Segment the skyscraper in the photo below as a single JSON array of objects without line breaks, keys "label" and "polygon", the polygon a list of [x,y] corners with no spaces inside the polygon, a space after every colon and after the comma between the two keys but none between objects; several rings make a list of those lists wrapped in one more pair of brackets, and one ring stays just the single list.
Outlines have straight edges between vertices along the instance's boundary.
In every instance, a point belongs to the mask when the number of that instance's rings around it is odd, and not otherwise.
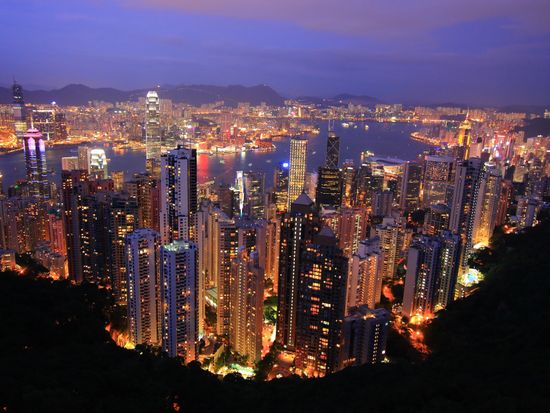
[{"label": "skyscraper", "polygon": [[36,128],[30,128],[23,136],[25,163],[28,183],[31,187],[31,194],[36,197],[48,198],[49,192],[47,175],[46,156],[45,142],[41,133]]},{"label": "skyscraper", "polygon": [[194,216],[198,209],[197,192],[197,163],[196,150],[185,148],[181,145],[161,156],[160,224],[162,244],[167,244],[175,240],[188,240],[193,239]]},{"label": "skyscraper", "polygon": [[388,311],[382,308],[374,309],[370,308],[366,305],[362,305],[357,307],[352,308],[349,315],[344,319],[343,328],[342,348],[340,354],[340,368],[344,368],[350,366],[357,366],[365,364],[376,364],[380,362],[384,359],[390,316]]},{"label": "skyscraper", "polygon": [[160,285],[160,236],[157,232],[150,229],[138,229],[127,236],[125,244],[126,250],[126,259],[128,294],[128,312],[129,334],[131,342],[135,344],[161,345],[161,314]]},{"label": "skyscraper", "polygon": [[501,185],[501,175],[495,163],[486,162],[483,167],[480,177],[479,190],[478,195],[480,199],[477,203],[477,207],[475,213],[474,231],[472,244],[476,246],[488,246],[495,227],[500,197]]},{"label": "skyscraper", "polygon": [[278,212],[282,213],[287,211],[288,203],[288,195],[289,173],[289,162],[280,162],[278,166],[274,172],[274,201]]},{"label": "skyscraper", "polygon": [[177,240],[161,247],[161,285],[162,309],[162,349],[171,357],[182,357],[186,364],[196,359],[198,354],[198,295],[197,250],[194,243],[182,240]]},{"label": "skyscraper", "polygon": [[296,330],[296,318],[301,259],[302,252],[312,241],[314,235],[318,230],[318,215],[314,207],[313,201],[303,192],[292,204],[290,210],[284,217],[281,223],[280,241],[279,264],[277,334],[277,342],[291,349],[295,348]]},{"label": "skyscraper", "polygon": [[236,260],[232,261],[231,299],[230,334],[230,343],[233,349],[242,355],[248,357],[248,361],[252,364],[260,360],[262,347],[263,309],[264,272],[259,263],[259,254],[255,251],[250,254],[244,246],[239,252]]},{"label": "skyscraper", "polygon": [[452,199],[452,192],[454,180],[454,159],[450,157],[432,156],[427,156],[424,161],[424,172],[422,194],[422,204],[425,209],[434,204],[449,204]]},{"label": "skyscraper", "polygon": [[91,177],[95,179],[108,179],[107,158],[104,149],[100,148],[95,148],[90,150],[89,172]]},{"label": "skyscraper", "polygon": [[318,182],[316,194],[316,203],[318,208],[324,207],[333,209],[337,208],[341,205],[342,195],[342,190],[341,173],[338,167],[339,161],[339,139],[332,130],[328,132],[325,165],[319,168],[318,173]]},{"label": "skyscraper", "polygon": [[340,138],[336,135],[334,131],[329,130],[327,140],[326,160],[325,165],[328,168],[335,169],[339,169],[339,150]]},{"label": "skyscraper", "polygon": [[245,205],[245,209],[248,216],[253,219],[265,219],[265,174],[261,172],[255,172],[249,171],[244,173],[244,185]]},{"label": "skyscraper", "polygon": [[435,312],[446,307],[449,302],[453,300],[455,286],[460,265],[460,240],[459,236],[448,231],[444,231],[440,236],[419,236],[410,246],[408,255],[403,304],[403,313],[410,317],[418,315],[431,318]]},{"label": "skyscraper", "polygon": [[156,162],[160,161],[161,149],[161,139],[160,116],[160,100],[156,91],[148,91],[146,98],[146,118],[145,122],[146,142],[146,159]]},{"label": "skyscraper", "polygon": [[377,236],[360,242],[358,250],[350,259],[347,292],[346,307],[350,308],[358,306],[365,305],[372,309],[380,302],[382,287],[382,255],[380,249],[380,240]]},{"label": "skyscraper", "polygon": [[434,236],[439,234],[441,231],[449,229],[450,209],[447,205],[443,204],[434,204],[436,205],[431,205],[429,209],[426,213],[424,223],[424,232],[426,235],[430,235]]},{"label": "skyscraper", "polygon": [[406,162],[403,166],[403,172],[401,180],[400,197],[399,206],[401,210],[409,211],[413,211],[419,208],[420,204],[419,200],[422,180],[422,167],[418,163],[412,162]]},{"label": "skyscraper", "polygon": [[457,140],[459,152],[459,155],[461,155],[462,159],[467,160],[469,157],[470,146],[471,142],[472,126],[471,122],[468,119],[468,115],[466,115],[466,119],[460,124],[457,136]]},{"label": "skyscraper", "polygon": [[306,169],[307,147],[307,139],[299,137],[293,137],[290,141],[290,154],[289,177],[287,207],[290,209],[291,204],[298,198],[304,189]]},{"label": "skyscraper", "polygon": [[22,86],[18,84],[14,81],[14,83],[12,87],[13,109],[14,127],[17,138],[23,139],[23,136],[27,130],[27,115],[23,95],[23,90]]},{"label": "skyscraper", "polygon": [[461,263],[463,268],[467,268],[467,262],[473,246],[473,240],[475,220],[475,213],[479,199],[479,179],[482,167],[482,161],[478,158],[471,158],[466,160],[458,162],[455,177],[452,202],[451,207],[450,223],[449,227],[451,231],[461,236],[463,246]]},{"label": "skyscraper", "polygon": [[310,377],[321,377],[338,369],[339,364],[342,324],[345,314],[346,289],[348,266],[348,260],[338,247],[336,238],[332,230],[325,226],[301,252],[297,303],[296,324],[296,354],[295,363],[298,370]]}]

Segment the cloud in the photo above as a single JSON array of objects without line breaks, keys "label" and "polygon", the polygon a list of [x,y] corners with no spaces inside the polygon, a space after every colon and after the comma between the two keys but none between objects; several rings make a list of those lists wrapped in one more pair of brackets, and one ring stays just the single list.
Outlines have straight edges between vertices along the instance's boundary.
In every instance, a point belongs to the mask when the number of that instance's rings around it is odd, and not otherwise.
[{"label": "cloud", "polygon": [[421,35],[438,29],[472,21],[497,18],[509,20],[511,28],[527,33],[549,31],[550,1],[546,0],[273,0],[269,1],[249,0],[117,0],[127,7],[144,7],[159,10],[177,10],[199,14],[237,18],[289,22],[309,29],[355,35],[363,35],[383,39],[384,37],[403,38],[413,35]]}]

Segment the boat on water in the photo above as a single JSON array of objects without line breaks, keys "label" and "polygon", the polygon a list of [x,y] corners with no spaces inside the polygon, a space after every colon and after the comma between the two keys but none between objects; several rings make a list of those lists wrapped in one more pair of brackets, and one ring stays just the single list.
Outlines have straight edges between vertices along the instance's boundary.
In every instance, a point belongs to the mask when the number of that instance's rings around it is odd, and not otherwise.
[{"label": "boat on water", "polygon": [[347,128],[350,126],[349,123],[345,122],[342,122],[342,127]]},{"label": "boat on water", "polygon": [[369,130],[369,126],[367,123],[365,126],[364,124],[364,128],[367,132]]}]

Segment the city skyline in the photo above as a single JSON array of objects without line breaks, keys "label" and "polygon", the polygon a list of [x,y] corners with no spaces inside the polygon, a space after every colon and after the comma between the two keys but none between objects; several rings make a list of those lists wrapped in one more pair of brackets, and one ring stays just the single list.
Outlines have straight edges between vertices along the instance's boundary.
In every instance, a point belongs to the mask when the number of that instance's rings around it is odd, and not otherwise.
[{"label": "city skyline", "polygon": [[[94,87],[107,86],[123,89],[146,88],[158,84],[268,84],[287,97],[303,95],[328,96],[344,93],[371,95],[385,101],[432,103],[452,101],[471,105],[547,104],[550,82],[545,74],[550,70],[548,47],[550,36],[544,17],[550,12],[548,3],[540,0],[529,0],[520,4],[510,0],[493,0],[480,5],[472,1],[415,2],[414,6],[403,1],[391,6],[378,2],[344,2],[343,7],[330,0],[317,4],[307,1],[296,5],[286,1],[278,2],[260,8],[247,1],[163,2],[41,1],[16,2],[9,0],[0,5],[0,34],[12,40],[0,47],[7,64],[0,69],[0,77],[7,86],[14,75],[20,83],[50,88],[61,87],[69,83],[83,83]],[[17,36],[11,36],[18,21],[27,21],[27,30]],[[37,36],[50,44],[47,52],[31,39]],[[41,73],[38,77],[31,62],[41,60]]]}]

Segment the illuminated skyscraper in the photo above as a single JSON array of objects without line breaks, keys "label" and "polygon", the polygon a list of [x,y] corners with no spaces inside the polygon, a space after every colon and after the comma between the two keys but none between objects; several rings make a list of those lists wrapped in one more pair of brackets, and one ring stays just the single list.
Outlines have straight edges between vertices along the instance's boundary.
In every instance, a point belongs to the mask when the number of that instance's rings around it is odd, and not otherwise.
[{"label": "illuminated skyscraper", "polygon": [[23,139],[23,136],[27,130],[27,115],[23,95],[23,90],[22,86],[14,82],[12,87],[14,127],[16,135],[19,139]]},{"label": "illuminated skyscraper", "polygon": [[495,164],[488,162],[484,164],[480,177],[479,199],[475,213],[473,241],[473,245],[488,246],[495,227],[500,197],[501,183],[501,175]]},{"label": "illuminated skyscraper", "polygon": [[288,204],[288,194],[289,172],[289,162],[280,162],[278,166],[274,172],[274,201],[278,212],[286,212]]},{"label": "illuminated skyscraper", "polygon": [[138,229],[127,236],[125,244],[126,248],[126,259],[128,294],[128,319],[130,340],[135,345],[139,344],[160,345],[161,341],[160,260],[160,236],[157,232],[150,229]]},{"label": "illuminated skyscraper", "polygon": [[295,347],[296,333],[296,319],[299,281],[300,277],[301,256],[302,252],[312,241],[314,235],[318,230],[318,215],[312,200],[303,192],[292,204],[289,212],[283,217],[281,224],[280,241],[279,264],[277,334],[277,342],[291,349]]},{"label": "illuminated skyscraper", "polygon": [[350,313],[344,320],[342,346],[340,353],[340,368],[344,368],[350,366],[359,366],[365,364],[376,364],[381,362],[384,358],[389,327],[390,315],[387,310],[381,308],[375,309],[369,308],[366,304],[361,306],[352,308]]},{"label": "illuminated skyscraper", "polygon": [[95,148],[90,150],[90,154],[89,171],[90,176],[95,179],[108,179],[107,158],[104,149],[100,148]]},{"label": "illuminated skyscraper", "polygon": [[432,156],[426,156],[424,163],[424,172],[422,194],[422,204],[425,209],[434,204],[449,204],[452,199],[452,191],[454,179],[454,159],[450,157]]},{"label": "illuminated skyscraper", "polygon": [[298,137],[293,137],[290,141],[290,154],[289,177],[287,208],[290,209],[291,204],[298,198],[304,189],[306,169],[307,147],[307,139]]},{"label": "illuminated skyscraper", "polygon": [[400,209],[406,211],[413,211],[419,208],[420,204],[419,200],[422,180],[422,167],[418,163],[412,162],[406,162],[403,166],[403,173],[401,179],[401,184],[399,202]]},{"label": "illuminated skyscraper", "polygon": [[156,91],[148,91],[146,98],[146,122],[145,126],[146,138],[146,158],[147,160],[151,159],[157,162],[160,160],[161,150],[161,139],[160,116],[160,100]]},{"label": "illuminated skyscraper", "polygon": [[372,309],[380,302],[382,285],[382,255],[380,249],[380,240],[377,236],[360,242],[358,250],[352,257],[350,261],[347,290],[346,308],[351,308],[356,306],[365,305]]},{"label": "illuminated skyscraper", "polygon": [[449,229],[450,209],[447,205],[443,204],[436,204],[431,206],[425,215],[424,226],[424,232],[426,235],[430,235],[434,236],[439,234],[441,231]]},{"label": "illuminated skyscraper", "polygon": [[265,203],[264,199],[265,195],[265,174],[261,172],[253,172],[249,171],[243,173],[244,183],[245,207],[246,214],[253,219],[265,219]]},{"label": "illuminated skyscraper", "polygon": [[258,252],[249,253],[245,248],[241,248],[236,259],[232,262],[231,301],[230,332],[230,341],[232,348],[240,354],[247,357],[251,364],[260,361],[262,346],[263,310],[264,272],[259,263],[259,256]]},{"label": "illuminated skyscraper", "polygon": [[449,227],[451,231],[461,236],[463,246],[462,251],[462,267],[466,269],[468,259],[472,250],[475,225],[475,214],[479,200],[479,179],[482,167],[482,161],[477,157],[458,162],[456,171],[453,194],[453,200],[451,206],[450,224]]},{"label": "illuminated skyscraper", "polygon": [[472,126],[471,122],[467,118],[460,124],[459,128],[457,138],[458,147],[460,152],[459,155],[461,155],[462,159],[467,160],[469,157],[470,146],[471,142]]},{"label": "illuminated skyscraper", "polygon": [[162,244],[167,244],[175,240],[191,240],[193,236],[194,216],[198,209],[197,192],[197,163],[196,150],[177,146],[179,147],[161,156],[160,214],[160,228]]},{"label": "illuminated skyscraper", "polygon": [[332,230],[325,226],[301,252],[297,303],[296,324],[296,368],[308,376],[317,376],[321,377],[337,370],[339,365],[342,325],[345,314],[348,261],[337,245],[337,240]]},{"label": "illuminated skyscraper", "polygon": [[36,197],[49,197],[49,192],[47,175],[46,156],[45,142],[42,134],[36,129],[32,128],[27,130],[23,137],[25,162],[28,183],[31,187],[31,194]]},{"label": "illuminated skyscraper", "polygon": [[323,167],[319,167],[318,174],[318,182],[315,200],[318,208],[323,207],[333,209],[340,207],[342,198],[342,192],[341,173],[338,167],[339,161],[339,139],[333,131],[329,131],[327,139],[327,144],[325,164]]},{"label": "illuminated skyscraper", "polygon": [[198,355],[198,283],[197,250],[194,243],[181,240],[177,240],[161,247],[161,286],[162,308],[162,349],[171,357],[182,357],[186,364],[196,359]]},{"label": "illuminated skyscraper", "polygon": [[448,231],[444,231],[440,236],[421,236],[413,241],[409,249],[403,303],[403,313],[409,317],[417,315],[425,317],[432,317],[435,312],[446,307],[453,298],[460,264],[460,240],[459,236]]}]

